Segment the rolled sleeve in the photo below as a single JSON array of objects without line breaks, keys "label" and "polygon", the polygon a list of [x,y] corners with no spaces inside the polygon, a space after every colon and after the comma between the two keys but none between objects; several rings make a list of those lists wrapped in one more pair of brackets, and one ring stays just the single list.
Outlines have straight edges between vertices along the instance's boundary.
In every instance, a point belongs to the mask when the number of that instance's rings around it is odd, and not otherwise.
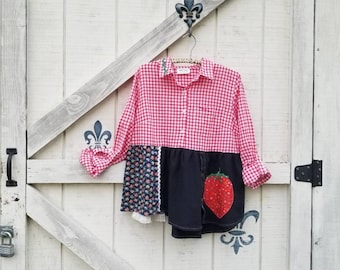
[{"label": "rolled sleeve", "polygon": [[250,164],[244,166],[242,173],[245,185],[255,189],[256,188],[260,186],[269,180],[271,176],[271,174],[269,171],[259,159],[254,162]]},{"label": "rolled sleeve", "polygon": [[114,159],[114,153],[112,149],[84,149],[81,153],[80,158],[80,162],[86,169],[89,174],[95,177],[99,175],[111,164],[113,159]]}]

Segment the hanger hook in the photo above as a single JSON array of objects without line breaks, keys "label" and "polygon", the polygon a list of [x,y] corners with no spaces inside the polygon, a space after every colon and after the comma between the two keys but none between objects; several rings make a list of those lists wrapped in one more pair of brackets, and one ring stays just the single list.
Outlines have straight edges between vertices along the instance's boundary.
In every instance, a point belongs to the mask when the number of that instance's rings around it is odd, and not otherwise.
[{"label": "hanger hook", "polygon": [[195,36],[191,33],[189,36],[189,37],[193,38],[194,42],[194,43],[190,51],[190,59],[192,59],[192,53],[195,47],[196,47],[197,41]]},{"label": "hanger hook", "polygon": [[197,41],[196,37],[195,37],[193,33],[188,30],[186,33],[187,34],[184,34],[182,38],[183,38],[183,39],[187,37],[192,38],[194,42],[193,41],[193,45],[190,50],[189,58],[192,59],[192,54],[195,47],[196,47]]}]

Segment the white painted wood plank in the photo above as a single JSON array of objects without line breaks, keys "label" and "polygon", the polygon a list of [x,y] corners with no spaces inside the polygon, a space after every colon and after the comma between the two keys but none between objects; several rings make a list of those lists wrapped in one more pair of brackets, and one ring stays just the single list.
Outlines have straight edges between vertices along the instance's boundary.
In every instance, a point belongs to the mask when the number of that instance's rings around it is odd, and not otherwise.
[{"label": "white painted wood plank", "polygon": [[[136,70],[141,64],[149,61],[165,49],[186,32],[187,28],[186,24],[179,18],[177,13],[174,13],[151,32],[145,36],[137,43],[120,56],[112,63],[66,99],[54,109],[28,128],[28,156],[30,157],[68,127],[105,98],[133,75]],[[201,19],[196,22],[197,23],[210,13],[214,9],[225,1],[223,0],[217,1],[203,1],[205,8],[201,15]]]},{"label": "white painted wood plank", "polygon": [[269,162],[287,162],[289,157],[290,135],[291,103],[290,105],[291,94],[290,92],[291,86],[291,46],[292,40],[291,36],[292,20],[292,0],[266,0],[264,7],[264,34],[263,61],[263,115],[262,119],[263,123],[263,160]]},{"label": "white painted wood plank", "polygon": [[261,213],[262,227],[261,240],[262,238],[261,249],[261,270],[287,270],[289,266],[289,212],[289,186],[264,186],[262,189],[262,209]]},{"label": "white painted wood plank", "polygon": [[[79,162],[78,160],[44,160],[28,160],[27,165],[27,183],[31,184],[36,183],[122,183],[124,174],[125,162],[119,163],[108,168],[100,177],[96,178],[90,176]],[[273,175],[271,179],[266,184],[290,184],[290,163],[265,163],[266,167],[270,170]]]},{"label": "white painted wood plank", "polygon": [[[14,237],[12,242],[15,247],[15,257],[7,259],[0,258],[0,269],[25,270],[26,264],[26,229],[25,198],[26,194],[25,190],[26,172],[26,141],[25,137],[26,121],[26,34],[27,27],[26,22],[26,1],[22,0],[15,1],[7,0],[3,0],[0,4],[1,17],[0,28],[1,41],[0,52],[0,141],[0,161],[1,166],[0,171],[0,224],[14,227]],[[5,183],[8,179],[6,173],[6,163],[7,159],[6,148],[17,148],[17,154],[12,157],[12,178],[17,181],[18,186],[14,187],[6,187]]]},{"label": "white painted wood plank", "polygon": [[[35,1],[27,1],[27,15],[28,27],[27,31],[28,35],[27,40],[27,126],[31,125],[49,111],[63,101],[63,95],[64,91],[63,82],[64,60],[63,53],[64,40],[63,33],[64,28],[63,19],[64,14],[63,5],[63,1],[46,0],[39,0]],[[47,149],[43,149],[33,157],[38,158],[58,158],[63,137],[61,134],[58,138],[48,145]]]},{"label": "white painted wood plank", "polygon": [[[63,100],[64,89],[63,84],[64,59],[63,55],[64,49],[64,37],[63,33],[64,27],[63,19],[64,15],[64,8],[63,1],[46,0],[37,0],[33,1],[27,1],[27,20],[28,24],[27,37],[27,121],[28,125],[33,123]],[[27,233],[27,248],[26,246],[28,260],[27,269],[43,270],[47,269],[62,270],[62,259],[61,248],[62,244],[33,221],[28,218]],[[63,135],[61,135],[46,147],[33,156],[36,158],[60,159],[63,154],[62,144],[63,140]],[[38,185],[39,190],[52,201],[57,205],[61,207],[62,191],[62,184],[50,184],[48,185]]]},{"label": "white painted wood plank", "polygon": [[86,262],[92,267],[99,270],[110,269],[127,269],[131,270],[134,269],[116,254],[105,244],[92,233],[81,225],[79,222],[67,215],[60,209],[52,204],[37,191],[34,187],[27,185],[27,215],[34,220],[47,231]]},{"label": "white painted wood plank", "polygon": [[313,270],[322,269],[340,269],[339,245],[340,239],[339,233],[340,229],[340,211],[339,207],[340,201],[339,197],[340,189],[339,181],[340,169],[339,162],[340,154],[340,146],[339,142],[340,132],[340,124],[339,120],[340,112],[340,99],[339,90],[340,80],[339,76],[340,72],[340,53],[339,42],[340,22],[339,18],[340,14],[340,5],[339,1],[330,0],[321,2],[315,1],[315,61],[314,116],[314,158],[323,160],[323,186],[313,188],[313,212],[312,267]]},{"label": "white painted wood plank", "polygon": [[28,1],[27,14],[28,18],[27,57],[27,124],[31,125],[49,111],[59,104],[63,99],[63,9],[63,5],[62,1],[46,0],[37,0],[33,1]]},{"label": "white painted wood plank", "polygon": [[[292,136],[291,159],[292,169],[298,165],[309,164],[312,159],[312,147],[313,95],[313,46],[314,40],[313,36],[314,28],[314,0],[303,0],[301,1],[294,1],[293,33],[292,62]],[[311,189],[310,184],[296,182],[292,173],[292,179],[290,187],[291,194],[290,239],[290,261],[289,270],[310,270],[311,266],[310,262],[311,250]]]}]

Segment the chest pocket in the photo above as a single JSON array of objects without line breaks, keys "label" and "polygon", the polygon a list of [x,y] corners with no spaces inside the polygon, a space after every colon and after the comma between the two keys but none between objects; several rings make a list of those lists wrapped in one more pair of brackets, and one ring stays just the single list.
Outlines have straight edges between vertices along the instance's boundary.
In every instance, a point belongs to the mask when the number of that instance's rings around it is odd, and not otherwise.
[{"label": "chest pocket", "polygon": [[219,109],[213,106],[208,106],[198,105],[193,108],[193,112],[197,118],[204,122],[205,121],[210,121],[214,119],[218,116]]},{"label": "chest pocket", "polygon": [[217,111],[215,108],[207,106],[197,105],[198,106],[194,106],[187,111],[189,112],[188,125],[190,126],[192,125],[195,129],[195,133],[200,134],[206,134],[212,132],[213,130],[214,123],[216,123]]}]

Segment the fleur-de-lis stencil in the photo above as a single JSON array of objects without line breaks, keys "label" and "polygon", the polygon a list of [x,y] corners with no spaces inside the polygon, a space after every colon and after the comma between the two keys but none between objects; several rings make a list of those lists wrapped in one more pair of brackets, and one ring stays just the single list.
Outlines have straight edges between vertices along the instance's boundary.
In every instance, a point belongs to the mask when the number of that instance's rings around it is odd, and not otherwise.
[{"label": "fleur-de-lis stencil", "polygon": [[227,233],[231,236],[229,240],[227,240],[227,235],[223,233],[220,237],[220,241],[224,244],[228,245],[233,244],[231,247],[233,247],[235,255],[236,254],[238,254],[240,248],[244,246],[249,245],[254,241],[254,236],[246,233],[243,229],[244,224],[247,219],[251,216],[255,218],[255,223],[257,223],[259,216],[259,212],[255,210],[252,210],[245,213],[243,218],[241,222],[232,229]]},{"label": "fleur-de-lis stencil", "polygon": [[[196,19],[200,18],[200,13],[201,13],[203,9],[203,5],[200,3],[194,4],[194,0],[184,0],[184,5],[180,3],[175,4],[175,8],[180,18],[184,18],[184,14],[182,13],[186,13],[186,17],[184,20],[188,26],[189,28],[188,32],[190,37],[192,35],[191,32],[191,28]],[[194,12],[195,14],[195,19],[194,16]]]},{"label": "fleur-de-lis stencil", "polygon": [[84,136],[84,138],[90,149],[94,149],[92,148],[98,149],[104,147],[102,148],[107,148],[109,142],[112,137],[112,133],[108,130],[106,130],[102,132],[102,123],[98,120],[94,123],[94,128],[93,132],[92,130],[85,131]]}]

